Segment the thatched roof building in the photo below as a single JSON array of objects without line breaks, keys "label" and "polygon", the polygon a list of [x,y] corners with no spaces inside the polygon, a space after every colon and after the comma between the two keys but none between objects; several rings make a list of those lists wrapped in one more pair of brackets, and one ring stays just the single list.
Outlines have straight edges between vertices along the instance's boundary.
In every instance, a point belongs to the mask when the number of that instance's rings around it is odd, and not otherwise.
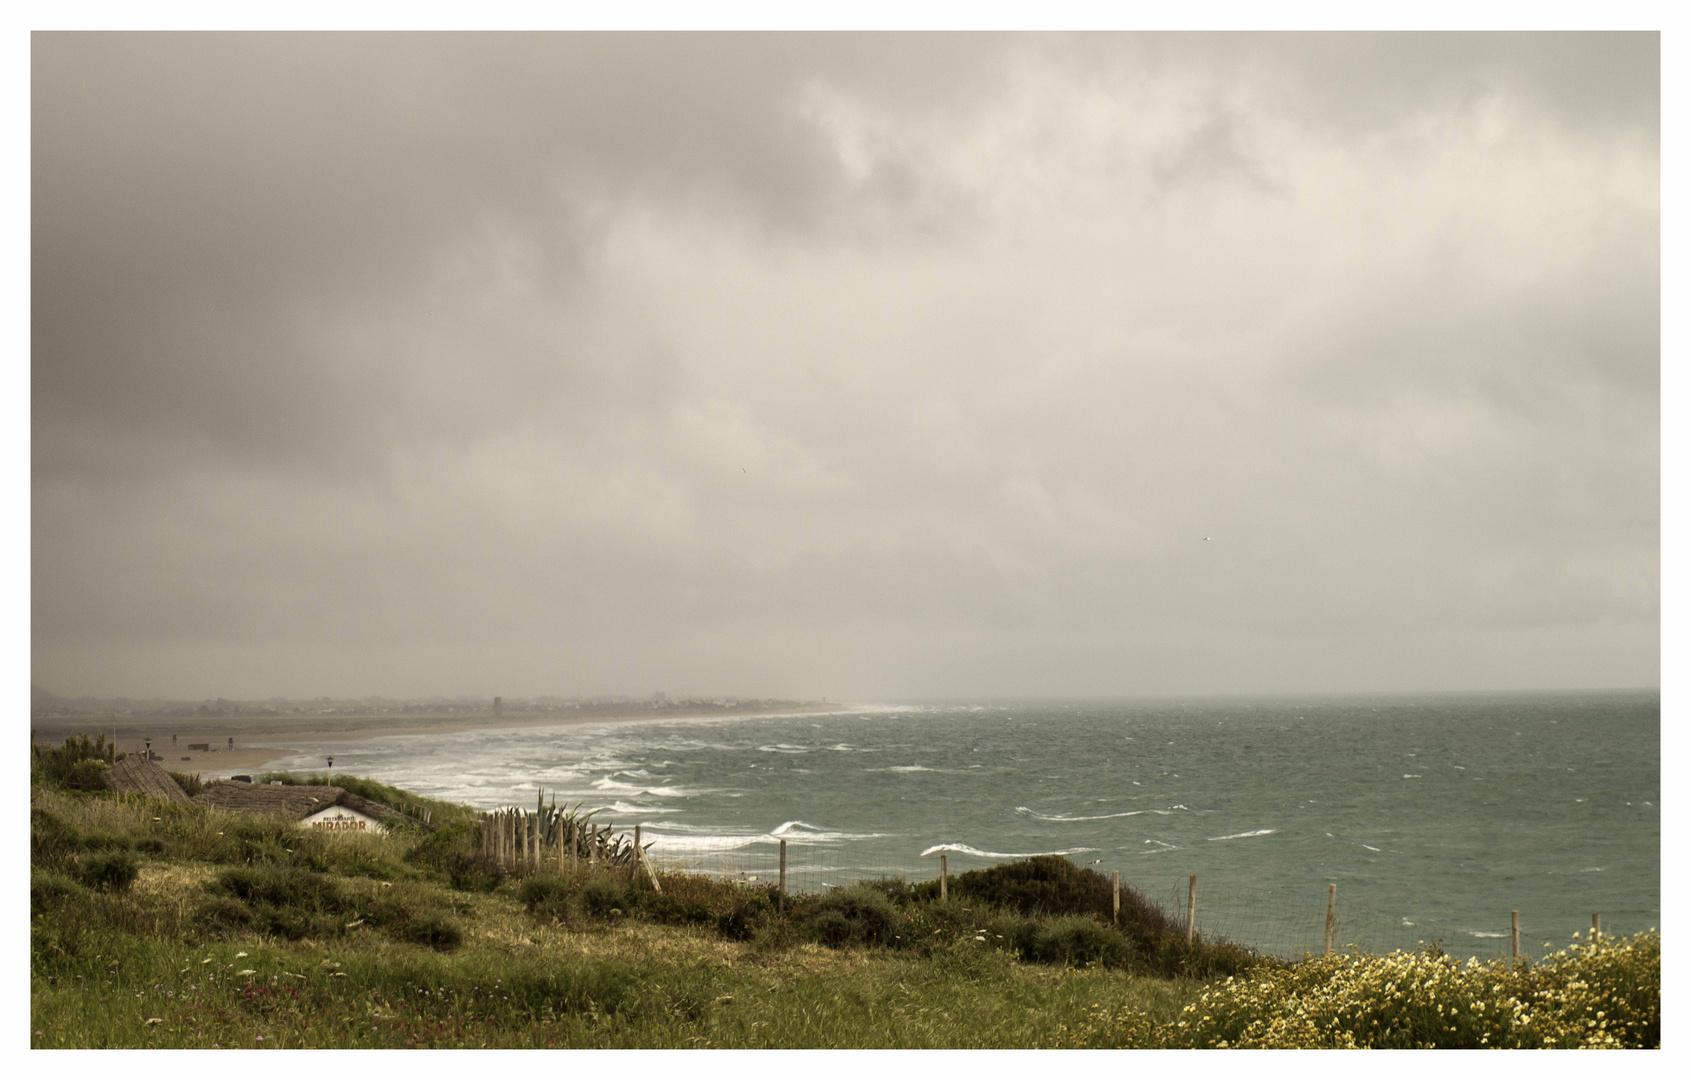
[{"label": "thatched roof building", "polygon": [[137,754],[132,754],[102,771],[101,779],[107,789],[126,794],[135,794],[175,803],[187,803],[191,801],[176,781],[166,770]]},{"label": "thatched roof building", "polygon": [[231,782],[221,782],[207,787],[190,801],[221,811],[277,816],[311,827],[356,830],[382,830],[394,823],[413,820],[406,815],[339,787]]}]

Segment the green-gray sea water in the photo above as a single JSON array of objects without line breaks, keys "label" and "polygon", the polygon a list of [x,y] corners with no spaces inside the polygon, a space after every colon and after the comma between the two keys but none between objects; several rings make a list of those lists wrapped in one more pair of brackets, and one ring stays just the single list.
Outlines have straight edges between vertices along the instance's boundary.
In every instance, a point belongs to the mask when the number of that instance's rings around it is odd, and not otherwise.
[{"label": "green-gray sea water", "polygon": [[623,722],[376,740],[335,749],[341,767],[431,795],[485,807],[534,804],[537,794],[600,811],[597,820],[641,828],[659,862],[769,881],[781,839],[787,840],[791,887],[817,889],[876,874],[934,878],[943,852],[953,874],[1022,855],[1056,852],[1122,878],[1184,920],[1189,875],[1197,874],[1197,928],[1288,954],[1321,946],[1328,884],[1337,884],[1338,944],[1383,949],[1436,941],[1452,953],[1490,955],[1506,949],[1511,911],[1519,910],[1526,952],[1564,943],[1600,912],[1604,931],[1630,933],[1660,924],[1660,703],[1654,692],[1086,703],[957,703],[866,708],[827,715]]}]

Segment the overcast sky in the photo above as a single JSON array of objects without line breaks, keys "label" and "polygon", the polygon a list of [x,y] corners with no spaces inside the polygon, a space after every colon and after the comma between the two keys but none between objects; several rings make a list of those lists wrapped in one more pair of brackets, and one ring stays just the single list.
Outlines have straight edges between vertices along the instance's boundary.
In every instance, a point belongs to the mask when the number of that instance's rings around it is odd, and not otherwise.
[{"label": "overcast sky", "polygon": [[32,83],[32,669],[51,692],[167,696],[699,693],[846,699],[1654,686],[1659,683],[1659,55],[1656,35],[647,36],[35,35]]}]

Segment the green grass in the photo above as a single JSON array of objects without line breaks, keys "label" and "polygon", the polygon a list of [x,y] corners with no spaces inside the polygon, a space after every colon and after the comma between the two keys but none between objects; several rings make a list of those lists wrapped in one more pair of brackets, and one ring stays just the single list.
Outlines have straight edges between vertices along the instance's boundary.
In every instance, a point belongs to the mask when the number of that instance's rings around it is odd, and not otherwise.
[{"label": "green grass", "polygon": [[194,947],[179,943],[118,941],[34,980],[35,1046],[580,1047],[1007,1047],[1048,1045],[1061,1024],[1079,1025],[1093,1008],[1140,1009],[1172,1016],[1191,991],[1186,987],[1104,971],[1029,967],[1000,952],[961,949],[926,958],[844,953],[803,945],[778,958],[747,958],[744,947],[725,949],[706,931],[628,923],[584,939],[540,932],[505,943],[481,942],[449,954],[398,944],[368,932],[334,943],[287,943],[260,937]]},{"label": "green grass", "polygon": [[[31,790],[31,1028],[34,1047],[972,1047],[1418,1044],[1477,1045],[1480,1032],[1521,1045],[1568,1045],[1577,1034],[1596,1045],[1659,1043],[1659,943],[1556,961],[1503,978],[1533,1015],[1511,1028],[1450,1022],[1440,1007],[1489,1000],[1449,965],[1363,957],[1281,965],[1220,942],[1190,944],[1129,892],[1120,927],[1110,922],[1108,881],[1061,859],[1031,860],[958,876],[945,902],[933,882],[875,881],[820,896],[789,897],[778,907],[773,890],[678,874],[660,874],[661,893],[623,871],[513,879],[479,859],[474,816],[462,807],[435,810],[436,831],[404,827],[387,834],[311,833],[274,820],[37,783]],[[1380,1036],[1376,1019],[1391,1016],[1398,969],[1445,987],[1416,1006],[1420,1024]],[[382,787],[383,801],[423,803],[401,790]]]},{"label": "green grass", "polygon": [[[1066,1021],[1073,1028],[1102,1006],[1172,1016],[1199,986],[1103,968],[1023,963],[1012,942],[974,933],[986,909],[892,900],[860,891],[823,898],[793,898],[779,915],[769,893],[705,879],[666,874],[664,895],[624,876],[468,880],[461,869],[475,864],[473,827],[367,835],[306,833],[280,822],[98,793],[35,787],[32,798],[32,1044],[40,1047],[249,1046],[1010,1047],[1048,1045]],[[816,923],[830,913],[857,927],[828,947]]]}]

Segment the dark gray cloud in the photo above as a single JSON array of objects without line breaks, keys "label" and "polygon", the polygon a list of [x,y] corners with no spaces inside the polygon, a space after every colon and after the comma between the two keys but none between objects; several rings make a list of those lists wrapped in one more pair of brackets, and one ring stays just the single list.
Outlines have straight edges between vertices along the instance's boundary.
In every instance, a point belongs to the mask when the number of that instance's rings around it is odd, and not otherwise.
[{"label": "dark gray cloud", "polygon": [[859,695],[1644,684],[1658,671],[1659,47],[1657,35],[45,35],[33,39],[33,625],[36,680],[62,691],[185,694],[700,691]]}]

